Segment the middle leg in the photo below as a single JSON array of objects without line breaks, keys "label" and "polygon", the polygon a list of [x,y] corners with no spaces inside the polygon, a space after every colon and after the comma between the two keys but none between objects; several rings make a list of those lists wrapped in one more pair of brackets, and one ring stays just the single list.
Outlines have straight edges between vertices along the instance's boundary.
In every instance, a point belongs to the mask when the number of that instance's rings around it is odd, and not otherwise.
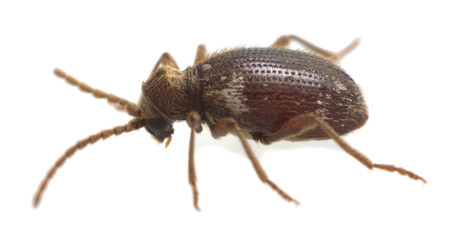
[{"label": "middle leg", "polygon": [[207,52],[206,48],[204,44],[200,44],[197,49],[196,56],[194,61],[194,65],[206,59],[207,57]]},{"label": "middle leg", "polygon": [[286,193],[270,180],[262,167],[257,159],[254,155],[246,139],[240,129],[237,123],[234,119],[228,118],[224,118],[217,121],[215,128],[211,131],[213,131],[213,136],[219,137],[227,135],[229,132],[235,134],[239,139],[242,144],[244,149],[256,172],[259,178],[262,182],[267,184],[283,198],[289,202],[293,202],[298,205],[300,203],[294,199]]}]

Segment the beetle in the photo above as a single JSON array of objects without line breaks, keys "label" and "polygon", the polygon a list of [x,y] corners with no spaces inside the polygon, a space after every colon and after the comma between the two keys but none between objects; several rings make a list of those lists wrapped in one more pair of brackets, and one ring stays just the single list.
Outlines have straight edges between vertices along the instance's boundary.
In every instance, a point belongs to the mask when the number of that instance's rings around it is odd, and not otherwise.
[{"label": "beetle", "polygon": [[[134,118],[129,123],[99,132],[79,141],[68,149],[54,164],[41,183],[33,201],[35,208],[39,205],[42,195],[50,180],[61,166],[77,151],[100,140],[144,127],[154,138],[168,146],[174,132],[173,124],[177,121],[186,121],[191,130],[189,143],[188,166],[188,177],[192,192],[194,208],[200,210],[198,203],[199,195],[195,170],[194,152],[195,134],[201,132],[203,123],[208,125],[214,138],[222,137],[230,133],[238,137],[260,180],[269,186],[289,202],[299,203],[271,181],[249,147],[247,139],[252,139],[267,145],[279,140],[298,141],[332,139],[346,152],[370,169],[380,169],[398,173],[426,183],[425,179],[405,169],[391,165],[376,164],[363,154],[349,145],[340,136],[363,126],[368,118],[367,107],[359,87],[345,71],[338,66],[339,61],[356,47],[361,40],[357,39],[340,51],[336,52],[327,51],[295,35],[285,35],[278,38],[269,48],[232,48],[208,54],[204,45],[199,45],[193,65],[181,71],[173,57],[167,52],[162,55],[155,65],[147,81],[143,82],[141,99],[138,104],[89,86],[61,70],[56,69],[55,74],[84,92],[91,93],[94,97],[105,99],[123,109]],[[286,48],[293,40],[311,51],[293,50]]]}]

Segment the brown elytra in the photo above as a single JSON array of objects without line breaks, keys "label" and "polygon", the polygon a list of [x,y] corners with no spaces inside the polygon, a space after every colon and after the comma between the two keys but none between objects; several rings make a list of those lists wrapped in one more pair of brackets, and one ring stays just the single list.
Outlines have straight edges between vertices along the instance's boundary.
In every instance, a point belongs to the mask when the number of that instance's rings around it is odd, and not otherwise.
[{"label": "brown elytra", "polygon": [[[189,182],[192,188],[194,206],[199,211],[194,156],[195,133],[202,131],[202,124],[208,125],[214,138],[218,138],[231,133],[238,137],[260,180],[268,185],[286,200],[298,203],[270,180],[248,145],[247,139],[251,139],[267,144],[282,140],[295,141],[332,139],[344,150],[370,169],[377,168],[406,175],[413,179],[426,182],[423,178],[407,170],[391,165],[375,164],[368,158],[345,142],[340,136],[360,127],[368,120],[367,107],[359,87],[346,72],[337,65],[338,61],[355,48],[359,42],[358,38],[340,52],[331,52],[318,47],[294,35],[287,35],[279,38],[274,44],[267,48],[237,48],[225,50],[208,55],[203,44],[198,47],[196,58],[193,66],[181,71],[173,57],[168,53],[163,53],[146,82],[142,86],[142,96],[139,105],[116,96],[91,87],[60,70],[55,70],[56,75],[77,86],[84,92],[92,93],[96,98],[103,98],[116,105],[125,109],[128,114],[134,117],[130,122],[124,125],[105,130],[79,141],[67,150],[49,171],[34,198],[34,206],[38,206],[44,191],[59,167],[78,150],[101,139],[138,129],[143,127],[162,143],[167,138],[166,146],[170,143],[174,122],[185,120],[191,129],[189,152]],[[294,39],[312,52],[290,50],[285,47]]]}]

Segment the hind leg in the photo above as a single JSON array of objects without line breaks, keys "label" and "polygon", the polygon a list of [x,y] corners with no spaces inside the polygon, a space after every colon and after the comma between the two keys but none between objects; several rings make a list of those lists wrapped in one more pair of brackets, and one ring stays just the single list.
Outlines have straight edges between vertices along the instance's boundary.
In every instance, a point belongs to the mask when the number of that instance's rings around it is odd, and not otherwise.
[{"label": "hind leg", "polygon": [[309,114],[303,114],[295,117],[285,123],[281,130],[272,136],[273,139],[278,137],[279,140],[283,139],[290,140],[290,138],[294,138],[318,126],[324,131],[346,152],[355,158],[361,163],[371,170],[375,168],[392,172],[398,172],[399,174],[407,176],[415,180],[420,180],[426,183],[425,179],[417,175],[412,172],[402,168],[393,166],[394,165],[377,164],[373,163],[369,158],[351,146],[339,136],[339,135],[329,124],[318,118],[313,114],[307,113]]},{"label": "hind leg", "polygon": [[284,48],[288,46],[290,42],[294,41],[298,43],[308,49],[325,57],[334,61],[334,62],[338,62],[352,51],[358,46],[360,42],[359,38],[356,39],[340,51],[336,52],[329,51],[315,45],[295,35],[285,35],[278,38],[271,46],[272,47]]}]

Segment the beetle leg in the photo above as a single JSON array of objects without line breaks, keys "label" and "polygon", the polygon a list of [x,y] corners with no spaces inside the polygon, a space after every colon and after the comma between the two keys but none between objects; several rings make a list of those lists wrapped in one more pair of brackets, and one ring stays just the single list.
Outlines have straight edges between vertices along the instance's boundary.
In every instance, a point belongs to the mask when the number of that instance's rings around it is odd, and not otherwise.
[{"label": "beetle leg", "polygon": [[[364,165],[371,170],[375,168],[393,172],[395,171],[401,174],[409,177],[415,180],[420,180],[426,183],[425,179],[417,175],[412,172],[402,168],[391,165],[375,164],[366,156],[351,146],[339,136],[339,135],[329,124],[318,118],[313,114],[309,114],[300,115],[290,120],[284,124],[281,131],[279,131],[281,136],[284,136],[284,134],[289,137],[294,137],[303,133],[307,130],[312,129],[312,126],[318,126],[324,131],[346,152],[355,158]],[[300,132],[296,134],[293,134],[293,130],[300,129]],[[305,120],[305,127],[302,126],[302,121]],[[288,140],[290,139],[284,138]]]},{"label": "beetle leg", "polygon": [[200,209],[198,205],[199,195],[198,189],[196,185],[197,179],[195,169],[194,152],[195,136],[195,132],[200,132],[202,129],[200,124],[201,120],[200,115],[196,112],[190,112],[187,117],[187,123],[190,128],[191,128],[191,132],[189,145],[188,166],[188,172],[189,184],[191,185],[193,196],[193,200],[194,206],[198,212]]},{"label": "beetle leg", "polygon": [[273,142],[281,140],[289,140],[294,138],[308,131],[317,127],[317,123],[313,120],[310,114],[302,114],[292,118],[285,123],[280,130],[273,134],[268,134],[259,140],[264,144],[270,144]]},{"label": "beetle leg", "polygon": [[246,139],[240,129],[237,123],[234,119],[228,118],[224,118],[217,121],[215,128],[211,131],[213,131],[213,136],[218,137],[225,136],[228,132],[235,134],[239,139],[242,144],[244,149],[254,168],[259,178],[262,182],[267,184],[283,198],[289,202],[293,202],[298,205],[300,203],[294,199],[277,186],[276,184],[269,180],[267,175],[257,159],[254,155]]},{"label": "beetle leg", "polygon": [[333,52],[328,50],[326,50],[311,43],[295,35],[285,35],[278,38],[271,46],[272,47],[284,48],[288,46],[291,41],[295,41],[307,48],[321,55],[334,61],[334,62],[338,62],[356,48],[360,44],[360,39],[358,38],[353,41],[343,49],[337,52]]},{"label": "beetle leg", "polygon": [[155,65],[152,71],[153,73],[160,65],[160,64],[164,65],[168,65],[173,67],[177,69],[179,69],[179,67],[175,60],[171,54],[167,52],[163,53]]},{"label": "beetle leg", "polygon": [[207,52],[206,48],[204,44],[200,44],[197,49],[196,56],[194,61],[194,65],[206,59],[207,57]]}]

